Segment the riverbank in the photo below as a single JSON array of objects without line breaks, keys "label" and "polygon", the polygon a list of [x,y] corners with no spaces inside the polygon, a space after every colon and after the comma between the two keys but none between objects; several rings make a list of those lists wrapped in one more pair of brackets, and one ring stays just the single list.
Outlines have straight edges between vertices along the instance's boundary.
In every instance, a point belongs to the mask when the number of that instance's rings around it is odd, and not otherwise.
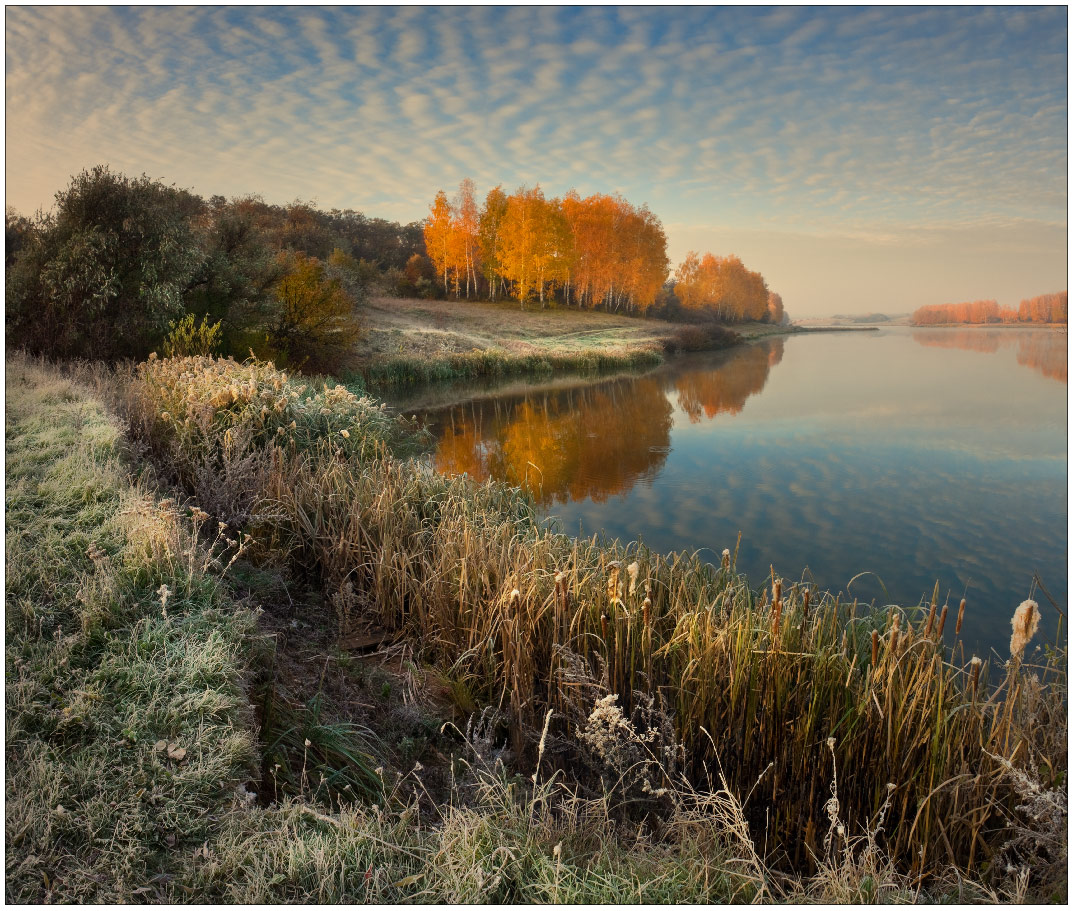
[{"label": "riverbank", "polygon": [[[874,614],[807,587],[770,580],[753,590],[728,552],[719,568],[688,554],[654,554],[636,543],[576,539],[543,528],[517,490],[444,477],[399,456],[411,431],[344,389],[309,390],[268,366],[189,359],[146,363],[131,375],[99,379],[159,477],[180,485],[172,496],[128,485],[117,424],[87,388],[23,361],[9,361],[8,664],[8,897],[21,900],[442,901],[729,901],[1021,900],[1030,880],[1004,879],[1005,817],[1048,836],[1014,807],[1027,799],[1007,768],[1028,769],[1038,794],[1051,795],[1067,764],[1056,712],[1064,694],[1048,670],[1034,683],[1014,663],[992,699],[981,699],[989,672],[942,648],[929,605]],[[278,649],[317,635],[316,661],[258,658],[273,631]],[[1031,886],[1054,898],[1054,870],[1037,857]],[[289,699],[308,708],[296,723],[276,717]],[[989,887],[972,884],[985,857],[993,862]],[[387,717],[412,719],[407,735],[384,728]],[[258,539],[232,562],[246,528]],[[44,527],[54,543],[33,560]],[[376,663],[365,663],[351,649],[375,649]],[[84,434],[99,447],[85,455],[77,445]],[[273,754],[286,733],[294,749]]]},{"label": "riverbank", "polygon": [[795,327],[753,323],[724,326],[679,324],[659,320],[561,308],[539,310],[534,304],[521,309],[517,303],[455,300],[436,301],[375,297],[360,310],[364,335],[356,347],[349,370],[360,375],[371,389],[469,378],[627,370],[655,365],[677,351],[718,350],[753,338],[803,331]]}]

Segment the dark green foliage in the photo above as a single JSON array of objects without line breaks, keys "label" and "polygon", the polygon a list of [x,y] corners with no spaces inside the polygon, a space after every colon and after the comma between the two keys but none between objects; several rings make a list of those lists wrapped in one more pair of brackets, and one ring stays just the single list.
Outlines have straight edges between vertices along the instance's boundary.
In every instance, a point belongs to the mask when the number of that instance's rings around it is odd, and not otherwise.
[{"label": "dark green foliage", "polygon": [[259,226],[253,212],[241,201],[227,203],[220,197],[214,197],[208,222],[202,233],[203,259],[186,292],[185,303],[188,312],[222,324],[223,351],[241,358],[245,356],[256,335],[256,328],[263,323],[272,290],[285,273],[285,269],[267,243],[264,230]]},{"label": "dark green foliage", "polygon": [[18,252],[6,278],[8,338],[32,350],[63,356],[90,354],[105,359],[144,356],[163,338],[169,322],[183,315],[183,295],[203,258],[191,221],[204,207],[202,200],[185,191],[156,182],[145,176],[130,179],[101,165],[77,175],[67,189],[57,194],[55,212],[39,218],[24,247]]}]

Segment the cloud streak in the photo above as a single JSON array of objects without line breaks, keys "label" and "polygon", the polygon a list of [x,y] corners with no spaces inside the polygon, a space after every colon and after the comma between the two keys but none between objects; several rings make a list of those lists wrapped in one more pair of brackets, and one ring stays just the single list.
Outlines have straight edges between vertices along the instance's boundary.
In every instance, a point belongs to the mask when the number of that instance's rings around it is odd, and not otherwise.
[{"label": "cloud streak", "polygon": [[41,206],[79,169],[103,160],[124,171],[149,173],[205,193],[260,193],[274,202],[300,197],[407,221],[420,218],[435,191],[472,175],[480,187],[541,182],[551,193],[616,191],[650,206],[668,222],[723,221],[754,228],[774,224],[785,230],[834,230],[850,221],[886,226],[1003,218],[1066,223],[1066,17],[1064,9],[973,9],[525,8],[85,8],[13,7],[7,15],[8,202],[25,211]]}]

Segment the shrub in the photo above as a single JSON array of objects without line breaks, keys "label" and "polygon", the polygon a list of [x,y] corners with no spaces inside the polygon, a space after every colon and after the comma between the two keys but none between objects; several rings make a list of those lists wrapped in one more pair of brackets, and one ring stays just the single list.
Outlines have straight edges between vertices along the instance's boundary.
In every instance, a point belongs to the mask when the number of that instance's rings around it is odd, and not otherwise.
[{"label": "shrub", "polygon": [[194,314],[188,314],[183,319],[170,324],[170,330],[162,345],[164,357],[168,358],[194,356],[210,356],[218,352],[221,342],[221,321],[209,325],[207,317],[203,317],[199,324],[195,324]]},{"label": "shrub", "polygon": [[288,271],[276,287],[274,300],[266,327],[266,346],[263,353],[283,367],[300,368],[309,372],[332,373],[339,369],[351,353],[360,331],[354,316],[352,303],[337,280],[328,277],[322,264],[317,259],[300,254],[281,254],[281,262],[286,264]]},{"label": "shrub", "polygon": [[664,349],[669,353],[678,353],[719,349],[729,347],[741,340],[740,336],[731,330],[717,324],[695,324],[681,327],[663,341]]}]

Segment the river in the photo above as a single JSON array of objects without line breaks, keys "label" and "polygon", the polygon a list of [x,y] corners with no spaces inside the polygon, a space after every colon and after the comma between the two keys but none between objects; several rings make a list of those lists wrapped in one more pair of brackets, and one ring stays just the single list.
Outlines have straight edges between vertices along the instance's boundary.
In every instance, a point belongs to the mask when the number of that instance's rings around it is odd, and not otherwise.
[{"label": "river", "polygon": [[[872,332],[814,333],[765,339],[727,351],[682,357],[644,374],[597,380],[564,377],[548,383],[470,384],[420,393],[394,403],[421,416],[436,437],[435,465],[441,470],[528,486],[544,516],[554,517],[564,531],[641,539],[654,550],[698,550],[714,561],[742,535],[737,567],[760,586],[772,567],[787,580],[811,579],[824,589],[880,604],[918,605],[940,583],[941,600],[968,600],[963,639],[977,654],[993,649],[1006,659],[1013,609],[1030,594],[1035,572],[1065,613],[1067,600],[1066,332],[1052,330],[887,328]],[[1067,640],[1059,613],[1038,589],[1043,622],[1034,645]]]}]

